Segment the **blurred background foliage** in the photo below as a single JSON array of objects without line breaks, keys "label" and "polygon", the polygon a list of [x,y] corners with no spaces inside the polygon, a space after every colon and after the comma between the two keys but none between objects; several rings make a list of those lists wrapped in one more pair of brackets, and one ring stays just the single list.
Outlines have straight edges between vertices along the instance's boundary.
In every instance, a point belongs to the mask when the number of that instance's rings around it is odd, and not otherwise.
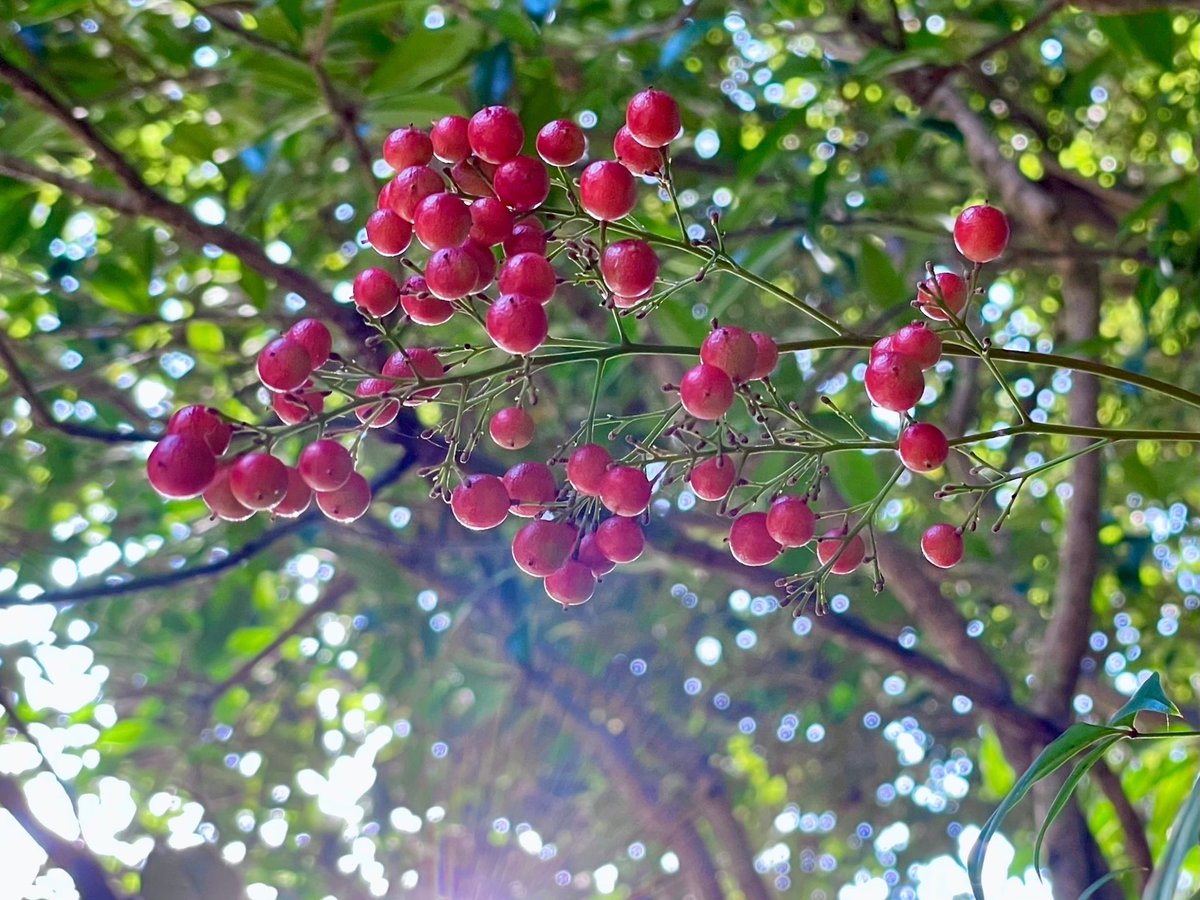
[{"label": "blurred background foliage", "polygon": [[[1086,355],[1197,390],[1200,22],[1168,4],[836,0],[700,1],[252,0],[192,4],[170,0],[0,0],[0,351],[0,688],[6,701],[1,824],[14,836],[1,896],[70,897],[94,855],[118,895],[282,897],[450,896],[947,897],[965,889],[959,851],[1038,746],[1073,716],[1102,721],[1155,668],[1189,717],[1197,717],[1200,560],[1191,511],[1200,501],[1190,443],[1138,442],[1104,454],[1085,643],[1070,664],[1070,709],[1039,708],[1034,672],[1068,650],[1042,640],[1057,608],[1058,545],[1076,509],[1066,469],[1032,480],[1001,534],[969,536],[965,563],[941,579],[913,552],[922,529],[942,517],[929,479],[917,478],[881,511],[887,588],[877,596],[863,572],[837,584],[827,617],[778,610],[772,574],[739,569],[726,557],[719,520],[676,493],[653,506],[652,552],[604,582],[592,603],[565,616],[513,567],[505,543],[460,530],[407,464],[411,441],[398,431],[369,441],[366,461],[381,486],[373,512],[354,526],[210,523],[200,501],[163,503],[145,484],[143,459],[172,408],[197,401],[258,422],[268,416],[250,360],[291,318],[313,313],[352,323],[348,282],[367,263],[359,231],[386,173],[377,151],[388,129],[501,101],[517,108],[530,134],[552,117],[571,116],[587,128],[593,157],[606,157],[628,96],[650,82],[680,99],[686,130],[674,168],[691,235],[708,235],[715,212],[739,261],[867,335],[904,321],[924,260],[953,261],[948,225],[965,202],[1007,198],[1012,172],[1056,203],[1055,224],[1017,228],[981,306],[985,330],[1006,347]],[[1197,772],[1194,748],[1181,744],[1117,750],[1084,789],[1085,823],[1109,868],[1141,862],[1134,828],[1155,852]],[[644,339],[698,344],[713,316],[792,339],[822,336],[785,306],[740,282],[711,277],[635,327]],[[788,356],[777,373],[780,389],[808,406],[823,392],[879,435],[861,390],[862,353]],[[1005,415],[994,390],[966,363],[937,369],[922,413],[958,431],[993,428]],[[553,370],[534,409],[545,457],[586,412],[588,373]],[[1195,429],[1196,410],[1107,384],[1098,403],[1100,424]],[[660,384],[680,376],[678,361],[645,360],[610,369],[603,408],[625,414],[661,405]],[[1030,871],[1033,811],[1019,809],[1004,826],[1016,850],[993,878],[999,896],[1046,896]],[[1074,383],[1069,371],[1011,367],[1017,392],[1036,415],[1064,418]],[[564,292],[551,319],[555,335],[612,338],[610,318],[583,292]],[[1089,334],[1064,328],[1074,265],[1096,272],[1100,318]],[[851,501],[871,496],[886,473],[881,459],[839,459],[833,482]],[[1067,449],[1057,440],[993,442],[989,460],[1031,467]],[[87,840],[48,857],[20,839],[16,823]],[[672,233],[671,208],[649,185],[635,214],[646,227]],[[67,116],[32,103],[12,72],[31,74]],[[427,341],[479,337],[453,322]],[[77,123],[127,162],[124,174]],[[667,257],[667,272],[685,278],[691,261]],[[352,327],[336,337],[343,353],[357,352]]]}]

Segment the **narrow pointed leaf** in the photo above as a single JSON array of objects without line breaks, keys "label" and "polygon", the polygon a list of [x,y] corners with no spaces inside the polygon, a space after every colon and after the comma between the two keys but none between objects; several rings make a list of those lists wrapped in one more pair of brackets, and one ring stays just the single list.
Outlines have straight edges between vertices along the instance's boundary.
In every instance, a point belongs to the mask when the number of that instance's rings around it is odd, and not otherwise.
[{"label": "narrow pointed leaf", "polygon": [[1080,895],[1078,900],[1088,900],[1093,896],[1103,887],[1111,881],[1132,873],[1140,871],[1146,871],[1145,867],[1128,867],[1111,871],[1095,881],[1086,888]]},{"label": "narrow pointed leaf", "polygon": [[1128,702],[1111,717],[1109,724],[1113,726],[1133,726],[1137,714],[1141,712],[1155,712],[1170,716],[1180,716],[1180,711],[1174,703],[1165,693],[1158,673],[1152,673],[1148,679],[1138,688]]},{"label": "narrow pointed leaf", "polygon": [[1184,859],[1192,848],[1200,842],[1200,778],[1194,784],[1191,794],[1180,809],[1172,826],[1167,846],[1152,875],[1143,895],[1143,900],[1172,900]]},{"label": "narrow pointed leaf", "polygon": [[1049,808],[1037,836],[1034,847],[1034,864],[1040,880],[1040,853],[1043,841],[1052,823],[1070,800],[1075,789],[1085,774],[1100,761],[1109,748],[1121,739],[1121,735],[1109,735],[1098,742],[1076,765],[1064,782]]}]

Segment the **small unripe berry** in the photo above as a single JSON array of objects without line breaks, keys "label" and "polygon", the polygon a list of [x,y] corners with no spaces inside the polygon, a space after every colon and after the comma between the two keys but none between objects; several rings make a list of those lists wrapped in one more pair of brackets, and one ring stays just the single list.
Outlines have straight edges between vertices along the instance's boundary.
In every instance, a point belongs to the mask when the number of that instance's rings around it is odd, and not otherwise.
[{"label": "small unripe berry", "polygon": [[648,242],[638,239],[626,239],[611,243],[605,249],[601,257],[600,268],[604,282],[614,294],[630,297],[644,294],[653,288],[659,269],[658,256]]},{"label": "small unripe berry", "polygon": [[579,561],[568,559],[560,568],[545,577],[543,584],[547,595],[565,608],[585,603],[592,597],[595,588],[596,578],[591,569]]},{"label": "small unripe berry", "polygon": [[510,450],[522,449],[531,443],[535,434],[535,423],[527,411],[521,407],[507,407],[499,410],[493,415],[489,423],[489,436],[498,446]]},{"label": "small unripe berry", "polygon": [[381,255],[391,257],[403,253],[411,243],[412,225],[390,209],[390,208],[375,210],[368,218],[365,226],[368,243]]},{"label": "small unripe berry", "polygon": [[763,566],[772,562],[781,554],[782,547],[771,535],[767,529],[765,513],[755,511],[741,514],[733,521],[729,535],[729,542],[731,553],[738,562],[748,566]]},{"label": "small unripe berry", "polygon": [[527,212],[540,206],[548,198],[550,187],[550,179],[544,165],[540,160],[526,156],[518,156],[499,166],[493,177],[493,189],[497,198],[510,208],[519,212]]},{"label": "small unripe berry", "polygon": [[411,126],[393,130],[385,139],[382,150],[384,159],[394,170],[399,171],[413,165],[423,165],[429,163],[433,156],[433,145],[429,136],[422,130]]},{"label": "small unripe berry", "polygon": [[557,498],[558,488],[553,473],[546,464],[532,461],[525,461],[512,466],[504,475],[503,482],[510,498],[515,504],[510,511],[515,515],[528,518],[539,515]]},{"label": "small unripe berry", "polygon": [[305,483],[316,491],[332,491],[344,485],[354,470],[354,460],[347,448],[335,440],[324,438],[307,445],[300,453],[297,462],[297,468]]},{"label": "small unripe berry", "polygon": [[483,108],[474,114],[469,121],[467,133],[471,149],[475,155],[488,162],[499,165],[517,156],[521,151],[524,141],[524,130],[516,113],[508,107],[496,105]]},{"label": "small unripe berry", "polygon": [[168,421],[167,434],[178,434],[201,440],[215,456],[220,456],[228,449],[232,436],[232,426],[222,418],[216,410],[210,407],[195,405],[190,405],[177,410]]},{"label": "small unripe berry", "polygon": [[820,564],[825,565],[836,556],[837,558],[830,570],[833,574],[844,575],[853,572],[863,561],[866,551],[865,544],[861,535],[857,534],[846,540],[844,531],[833,530],[826,533],[818,543],[817,554]]},{"label": "small unripe berry", "polygon": [[548,242],[545,229],[541,222],[535,218],[530,218],[518,222],[514,225],[511,236],[505,239],[503,244],[504,252],[507,257],[512,257],[522,253],[533,253],[540,256],[544,256],[547,250]]},{"label": "small unripe berry", "polygon": [[470,210],[463,200],[451,193],[441,192],[426,197],[416,209],[413,226],[414,233],[423,246],[434,251],[445,248],[462,246],[468,239],[472,223]]},{"label": "small unripe berry", "polygon": [[572,121],[564,119],[548,122],[538,133],[536,140],[536,149],[543,160],[550,165],[565,167],[579,162],[586,150],[586,141],[584,133],[578,125]]},{"label": "small unripe berry", "polygon": [[448,301],[432,296],[425,279],[421,276],[411,276],[401,290],[401,307],[414,323],[425,326],[434,326],[442,324],[452,318],[455,311],[453,305]]},{"label": "small unripe berry", "polygon": [[725,497],[733,485],[736,478],[736,465],[731,457],[725,455],[709,458],[699,463],[693,468],[688,477],[691,490],[701,499],[709,501],[719,501]]},{"label": "small unripe berry", "polygon": [[510,499],[503,482],[498,476],[487,474],[476,474],[468,477],[452,491],[450,505],[455,518],[469,530],[486,530],[496,527],[506,519],[509,511]]},{"label": "small unripe berry", "polygon": [[[955,315],[960,315],[966,304],[969,294],[969,287],[966,281],[958,275],[950,272],[940,272],[935,274],[934,279],[926,279],[918,285],[917,300],[921,312],[931,319],[938,321],[945,321],[949,318],[942,308],[942,304]],[[940,291],[941,305],[937,300]]]},{"label": "small unripe berry", "polygon": [[774,370],[779,360],[779,351],[775,340],[763,332],[752,332],[751,336],[756,346],[756,359],[754,368],[750,375],[748,380],[757,380],[767,378]]},{"label": "small unripe berry", "polygon": [[648,507],[652,492],[651,484],[644,472],[640,469],[624,465],[614,465],[605,472],[600,485],[600,498],[603,505],[617,516],[631,517],[639,515]]},{"label": "small unripe berry", "polygon": [[602,554],[615,563],[622,564],[631,563],[640,557],[644,550],[645,544],[644,532],[636,519],[619,516],[614,516],[600,523],[595,532],[597,544]]},{"label": "small unripe berry", "polygon": [[618,161],[636,175],[649,175],[662,173],[665,169],[665,158],[662,149],[647,147],[637,141],[627,127],[623,126],[614,137],[613,147],[614,155]]},{"label": "small unripe berry", "polygon": [[976,263],[985,263],[995,260],[1005,251],[1010,235],[1010,228],[1005,214],[997,208],[987,205],[978,205],[966,208],[957,217],[953,231],[955,244],[962,255],[969,260]]},{"label": "small unripe berry", "polygon": [[771,537],[786,548],[804,547],[815,535],[816,518],[807,501],[800,497],[784,495],[774,500],[767,513],[766,526]]},{"label": "small unripe berry", "polygon": [[486,318],[486,329],[490,338],[501,350],[514,355],[530,354],[543,343],[548,334],[548,318],[544,307],[535,299],[520,295],[512,296],[504,295],[490,306]]},{"label": "small unripe berry", "polygon": [[426,197],[445,191],[445,187],[442,177],[429,166],[419,165],[406,168],[398,174],[386,188],[388,207],[403,219],[411,223],[414,219],[417,208]]},{"label": "small unripe berry", "polygon": [[[382,428],[392,423],[396,418],[401,407],[400,401],[389,397],[378,403],[356,407],[354,411],[360,422],[369,423],[370,428]],[[380,378],[366,378],[356,386],[355,395],[360,398],[381,395],[392,389],[393,385],[390,381]]]},{"label": "small unripe berry", "polygon": [[305,482],[296,468],[287,467],[288,486],[283,498],[271,511],[273,517],[293,519],[298,517],[308,509],[312,502],[314,493],[310,486]]},{"label": "small unripe berry", "polygon": [[309,353],[300,343],[287,336],[283,336],[269,343],[259,354],[257,361],[257,371],[261,382],[270,390],[281,392],[291,391],[301,387],[312,372],[313,366]]},{"label": "small unripe berry", "polygon": [[909,426],[901,433],[898,446],[898,452],[901,460],[905,467],[913,471],[926,472],[939,468],[945,461],[949,453],[949,445],[945,434],[937,427],[928,423],[916,423]]},{"label": "small unripe berry", "polygon": [[317,505],[328,519],[341,523],[350,523],[361,517],[368,510],[372,498],[369,484],[360,473],[354,472],[341,488],[330,492],[317,492],[316,497]]},{"label": "small unripe berry", "polygon": [[919,400],[924,391],[924,377],[918,364],[910,357],[896,353],[880,353],[868,364],[864,381],[868,395],[875,405],[894,412],[903,412],[913,407]]},{"label": "small unripe berry", "polygon": [[286,336],[299,343],[305,348],[309,355],[311,364],[314,369],[320,367],[329,359],[332,349],[332,337],[326,325],[318,319],[310,318],[305,318],[293,324],[286,332]]},{"label": "small unripe berry", "polygon": [[147,476],[152,487],[164,497],[182,499],[198,496],[209,487],[217,473],[216,457],[204,440],[196,436],[177,434],[168,434],[157,443],[151,452],[147,461]]},{"label": "small unripe berry", "polygon": [[213,515],[225,521],[235,522],[244,521],[253,516],[255,511],[241,504],[233,495],[229,485],[229,465],[224,465],[219,467],[214,478],[202,495],[204,501]]},{"label": "small unripe berry", "polygon": [[567,522],[535,519],[521,528],[514,537],[512,548],[514,560],[519,568],[528,574],[539,577],[546,577],[564,565],[574,547],[578,533],[574,525]]},{"label": "small unripe berry", "polygon": [[651,88],[637,93],[629,102],[626,112],[626,126],[637,141],[647,147],[661,147],[671,142],[681,131],[681,117],[678,104],[669,93]]},{"label": "small unripe berry", "polygon": [[498,286],[502,294],[524,296],[543,304],[552,299],[557,285],[557,276],[550,262],[543,256],[532,253],[523,253],[507,258],[501,267]]},{"label": "small unripe berry", "polygon": [[580,201],[583,208],[591,217],[601,221],[615,221],[629,214],[637,203],[636,181],[629,170],[616,161],[603,160],[592,163],[585,168],[580,179]]},{"label": "small unripe berry", "polygon": [[400,302],[400,289],[394,278],[385,270],[378,268],[369,268],[359,273],[354,280],[352,289],[354,300],[359,309],[372,316],[383,317],[394,311]]},{"label": "small unripe berry", "polygon": [[923,322],[914,322],[899,329],[891,338],[891,347],[894,351],[913,357],[924,371],[931,368],[941,359],[942,347],[941,338]]},{"label": "small unripe berry", "polygon": [[962,559],[964,552],[964,543],[960,530],[949,524],[941,523],[932,526],[925,531],[921,539],[922,553],[931,564],[940,568],[951,568]]},{"label": "small unripe berry", "polygon": [[444,300],[460,299],[471,293],[479,277],[479,267],[471,252],[464,247],[450,247],[435,251],[427,261],[424,276],[427,288],[434,296]]},{"label": "small unripe berry", "polygon": [[229,475],[231,492],[240,503],[250,509],[270,509],[279,503],[286,494],[288,485],[287,467],[276,457],[264,452],[249,452],[233,462]]},{"label": "small unripe berry", "polygon": [[[445,373],[445,368],[436,353],[426,348],[413,347],[403,350],[398,350],[385,361],[381,373],[384,377],[401,381],[415,381],[418,376],[423,379],[434,380],[442,378]],[[435,398],[442,388],[434,386],[416,391],[406,400],[406,405],[418,405],[423,401]],[[404,388],[402,384],[396,388]]]},{"label": "small unripe berry", "polygon": [[613,461],[609,451],[599,444],[590,443],[581,445],[571,452],[567,462],[567,479],[579,494],[586,496],[599,496],[604,476]]},{"label": "small unripe berry", "polygon": [[490,247],[500,244],[511,236],[514,224],[514,216],[500,200],[488,197],[483,197],[474,201],[470,206],[471,223],[470,238]]},{"label": "small unripe berry", "polygon": [[758,361],[758,346],[750,333],[736,326],[722,326],[713,330],[704,340],[700,349],[700,357],[702,361],[723,371],[734,381],[741,382],[749,379],[756,369]]},{"label": "small unripe berry", "polygon": [[687,371],[680,383],[680,400],[685,411],[690,415],[702,421],[714,421],[729,411],[734,401],[734,384],[726,373],[714,366],[702,363]]},{"label": "small unripe berry", "polygon": [[432,126],[430,136],[433,153],[441,161],[452,164],[457,163],[467,158],[471,151],[468,136],[468,119],[457,115],[449,115],[440,119]]}]

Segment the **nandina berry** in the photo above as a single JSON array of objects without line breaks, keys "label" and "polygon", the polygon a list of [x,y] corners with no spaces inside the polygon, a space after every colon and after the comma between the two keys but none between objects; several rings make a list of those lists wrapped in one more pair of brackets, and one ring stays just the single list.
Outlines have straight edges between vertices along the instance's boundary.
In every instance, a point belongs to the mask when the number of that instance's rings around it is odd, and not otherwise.
[{"label": "nandina berry", "polygon": [[731,553],[738,562],[748,566],[761,566],[771,564],[780,554],[783,548],[770,534],[766,526],[767,513],[755,511],[741,514],[733,521],[729,535],[729,542]]},{"label": "nandina berry", "polygon": [[547,595],[565,608],[585,603],[592,597],[596,583],[596,578],[591,569],[579,561],[568,559],[560,568],[545,577],[543,584]]},{"label": "nandina berry", "polygon": [[[401,381],[415,381],[417,377],[427,380],[441,379],[445,374],[445,368],[435,352],[421,346],[395,351],[384,363],[381,373],[385,378]],[[406,400],[406,405],[418,405],[423,401],[435,398],[442,389],[436,386],[422,389],[410,394]],[[405,385],[396,385],[402,390]]]},{"label": "nandina berry", "polygon": [[441,192],[430,195],[422,200],[416,210],[413,225],[414,232],[423,246],[434,251],[449,247],[458,247],[465,243],[469,236],[472,223],[470,210],[463,200],[451,193]]},{"label": "nandina berry", "polygon": [[611,243],[605,249],[601,257],[600,268],[605,283],[614,294],[626,296],[637,296],[653,289],[659,268],[659,259],[650,244],[640,239],[626,239]]},{"label": "nandina berry", "polygon": [[420,129],[410,125],[393,131],[385,138],[382,151],[384,159],[394,170],[399,171],[413,165],[423,165],[429,163],[433,156],[433,146],[430,136]]},{"label": "nandina berry", "polygon": [[515,515],[528,518],[539,515],[557,498],[558,488],[553,473],[546,464],[540,462],[526,461],[512,466],[502,478],[509,496],[515,504],[510,511]]},{"label": "nandina berry", "polygon": [[471,221],[470,238],[490,247],[502,243],[511,236],[514,224],[514,216],[499,199],[488,197],[481,197],[470,204]]},{"label": "nandina berry", "polygon": [[500,269],[498,288],[502,294],[518,295],[530,298],[544,304],[553,297],[557,283],[557,276],[550,262],[543,256],[532,253],[523,253],[507,258]]},{"label": "nandina berry", "polygon": [[491,284],[496,274],[497,262],[492,248],[472,239],[468,239],[463,248],[477,265],[477,276],[472,289],[472,293],[479,293]]},{"label": "nandina berry", "polygon": [[[922,313],[933,320],[944,321],[949,318],[943,309],[943,305],[955,315],[959,315],[965,307],[968,298],[969,290],[967,282],[959,275],[949,272],[940,272],[935,274],[934,279],[925,279],[919,284],[917,294],[917,303]],[[937,301],[940,293],[941,304]]]},{"label": "nandina berry", "polygon": [[581,206],[591,217],[601,221],[615,221],[629,214],[636,204],[637,196],[635,178],[629,170],[616,161],[602,160],[590,164],[583,170],[579,185]]},{"label": "nandina berry", "polygon": [[1005,251],[1010,235],[1010,227],[1005,214],[1000,210],[989,205],[977,205],[966,208],[960,213],[955,222],[953,232],[955,244],[961,254],[970,261],[981,264],[995,260]]},{"label": "nandina berry", "polygon": [[634,307],[652,295],[653,291],[652,289],[636,295],[630,296],[619,294],[613,294],[612,299],[613,305],[619,309],[629,309]]},{"label": "nandina berry", "polygon": [[518,212],[530,211],[540,206],[548,198],[550,187],[549,176],[541,160],[527,156],[517,156],[499,166],[493,176],[492,186],[497,198],[509,207]]},{"label": "nandina berry", "polygon": [[733,381],[740,382],[747,380],[754,373],[758,359],[758,346],[750,333],[736,326],[722,326],[713,330],[705,339],[700,348],[700,357],[703,362],[724,371]]},{"label": "nandina berry", "polygon": [[512,296],[504,295],[490,306],[486,318],[486,330],[493,343],[503,351],[516,355],[530,354],[541,345],[548,335],[548,319],[544,306],[535,299],[521,295]]},{"label": "nandina berry", "polygon": [[313,490],[304,480],[297,469],[292,467],[287,467],[288,486],[283,498],[271,511],[272,516],[290,519],[297,518],[307,510],[313,501]]},{"label": "nandina berry", "polygon": [[762,332],[752,332],[751,336],[756,346],[756,359],[754,368],[747,380],[757,380],[767,378],[774,370],[779,360],[779,349],[773,338]]},{"label": "nandina berry", "polygon": [[195,405],[189,405],[177,410],[170,418],[167,425],[167,433],[183,435],[201,440],[215,456],[220,456],[228,449],[233,433],[232,426],[221,417],[218,411],[210,407]]},{"label": "nandina berry", "polygon": [[299,343],[308,351],[311,363],[314,369],[318,368],[329,359],[332,349],[332,337],[326,325],[318,319],[310,318],[305,318],[293,324],[287,331],[286,336]]},{"label": "nandina berry", "polygon": [[617,132],[613,142],[613,152],[617,160],[635,175],[649,175],[663,173],[666,162],[662,149],[647,147],[636,140],[627,127],[623,126]]},{"label": "nandina berry", "polygon": [[402,170],[392,181],[387,188],[387,206],[404,220],[413,222],[417,208],[426,197],[445,191],[445,185],[441,176],[427,165],[416,165]]},{"label": "nandina berry", "polygon": [[333,491],[316,493],[316,503],[327,518],[340,523],[350,523],[361,517],[369,508],[372,496],[369,483],[360,473],[354,472],[343,486]]},{"label": "nandina berry", "polygon": [[364,270],[355,277],[352,289],[354,300],[359,309],[372,316],[383,317],[394,311],[400,302],[400,289],[394,278],[385,270],[373,267]]},{"label": "nandina berry", "polygon": [[317,491],[332,491],[344,485],[354,470],[354,460],[348,449],[337,441],[327,438],[321,438],[308,445],[300,452],[297,462],[297,468],[305,483]]},{"label": "nandina berry", "polygon": [[785,495],[775,498],[766,515],[766,528],[772,538],[786,548],[804,547],[815,535],[816,517],[806,500],[798,496]]},{"label": "nandina berry", "polygon": [[830,571],[834,574],[843,575],[853,572],[862,562],[865,556],[866,548],[861,535],[857,534],[847,540],[844,530],[832,530],[825,533],[817,545],[817,555],[821,565],[825,565],[835,558]]},{"label": "nandina berry", "polygon": [[919,400],[924,390],[924,377],[918,364],[911,357],[896,353],[881,353],[868,363],[864,380],[867,393],[874,404],[882,408],[896,412],[903,412],[913,407]]},{"label": "nandina berry", "polygon": [[[396,419],[401,405],[399,400],[389,397],[378,403],[355,407],[355,413],[360,422],[367,423],[372,428],[381,428],[390,424]],[[367,378],[360,382],[355,389],[356,396],[360,398],[382,395],[394,388],[392,382],[381,378]]]},{"label": "nandina berry", "polygon": [[869,360],[872,361],[881,354],[898,352],[895,348],[895,335],[884,335],[874,342],[869,352]]},{"label": "nandina berry", "polygon": [[652,492],[650,481],[641,469],[625,465],[614,465],[606,470],[600,484],[600,498],[603,505],[617,516],[631,517],[640,515],[648,507]]},{"label": "nandina berry", "polygon": [[510,450],[522,449],[531,443],[535,435],[535,424],[529,413],[523,407],[508,407],[498,410],[489,421],[489,434],[494,443],[503,448]]},{"label": "nandina berry", "polygon": [[190,435],[168,434],[155,445],[147,460],[147,477],[152,487],[164,497],[182,499],[198,496],[209,487],[217,473],[216,458],[209,446],[202,438]]},{"label": "nandina berry", "polygon": [[546,230],[540,221],[533,216],[518,222],[513,226],[512,235],[504,240],[503,247],[506,257],[512,257],[522,253],[533,253],[544,257],[548,244]]},{"label": "nandina berry", "polygon": [[496,527],[506,519],[510,505],[510,499],[503,482],[499,477],[491,474],[475,474],[468,477],[452,491],[450,505],[455,518],[465,527],[472,530],[486,530]]},{"label": "nandina berry", "polygon": [[960,562],[964,554],[964,544],[961,529],[945,523],[939,523],[928,528],[923,534],[921,540],[921,549],[924,556],[931,564],[940,568],[950,568]]},{"label": "nandina berry", "polygon": [[427,288],[434,296],[444,300],[460,299],[472,292],[479,277],[479,267],[472,253],[464,247],[449,247],[434,252],[426,263],[424,276]]},{"label": "nandina berry", "polygon": [[622,564],[630,563],[639,558],[644,550],[645,542],[644,532],[636,519],[618,515],[602,521],[595,531],[597,545],[602,554],[615,563]]},{"label": "nandina berry", "polygon": [[258,510],[271,508],[278,504],[286,494],[288,485],[287,466],[269,453],[254,451],[245,454],[234,461],[230,470],[230,487],[234,497],[247,508]]},{"label": "nandina berry", "polygon": [[572,451],[567,461],[567,479],[579,494],[586,496],[599,496],[603,478],[613,461],[609,451],[601,445],[593,443],[581,445]]},{"label": "nandina berry", "polygon": [[898,451],[902,463],[911,471],[926,472],[939,468],[945,461],[949,453],[949,445],[945,434],[937,427],[928,423],[915,423],[904,429],[899,438]]},{"label": "nandina berry", "polygon": [[718,501],[724,498],[732,487],[736,478],[736,465],[729,456],[721,455],[706,459],[694,466],[688,477],[691,490],[701,499],[709,501]]},{"label": "nandina berry", "polygon": [[272,406],[276,414],[283,423],[290,425],[295,425],[308,420],[312,415],[321,413],[324,409],[324,394],[319,391],[302,389],[311,387],[311,382],[306,382],[300,390],[284,394],[272,392],[271,397]]},{"label": "nandina berry", "polygon": [[451,181],[465,194],[475,197],[494,197],[491,180],[497,167],[473,156],[454,164],[450,172]]},{"label": "nandina berry", "polygon": [[441,161],[452,164],[457,163],[467,158],[471,151],[468,135],[468,121],[464,116],[448,115],[435,122],[431,129],[430,136],[433,154]]},{"label": "nandina berry", "polygon": [[434,326],[442,324],[450,319],[455,312],[454,307],[449,301],[432,296],[423,277],[414,275],[408,279],[401,291],[401,305],[404,311],[414,323],[425,326]]},{"label": "nandina berry", "polygon": [[496,105],[483,108],[474,114],[469,121],[467,133],[470,146],[475,155],[488,162],[499,165],[517,156],[521,151],[524,141],[524,130],[516,113],[508,107]]},{"label": "nandina berry", "polygon": [[512,547],[514,560],[520,569],[530,575],[544,577],[559,569],[567,560],[575,545],[578,532],[574,525],[567,522],[541,519],[535,519],[522,527],[514,537]]},{"label": "nandina berry", "polygon": [[895,351],[912,357],[924,371],[931,368],[941,359],[942,347],[941,337],[923,322],[915,322],[904,326],[891,336],[891,349]]},{"label": "nandina berry", "polygon": [[599,577],[609,573],[615,568],[615,563],[604,554],[598,544],[595,532],[589,532],[580,541],[576,555],[579,562],[587,566],[593,574]]},{"label": "nandina berry", "polygon": [[628,104],[626,112],[626,126],[637,141],[647,147],[661,147],[671,142],[681,131],[681,118],[679,106],[673,97],[666,92],[650,88],[635,94]]},{"label": "nandina berry", "polygon": [[260,352],[257,361],[257,370],[260,380],[268,389],[280,392],[291,391],[301,387],[312,372],[313,366],[310,355],[303,345],[289,337],[283,336],[272,341]]},{"label": "nandina berry", "polygon": [[586,139],[582,129],[574,122],[563,118],[547,123],[538,133],[536,139],[536,149],[543,160],[550,165],[564,167],[573,165],[581,160],[586,150]]},{"label": "nandina berry", "polygon": [[368,242],[381,256],[396,256],[404,252],[411,243],[412,226],[390,209],[378,209],[368,217],[365,228]]},{"label": "nandina berry", "polygon": [[690,415],[702,421],[714,421],[729,411],[734,401],[734,386],[732,381],[724,371],[712,365],[701,363],[688,371],[681,380],[679,394],[683,408]]},{"label": "nandina berry", "polygon": [[244,521],[253,516],[255,511],[241,504],[232,493],[229,482],[230,464],[219,466],[211,483],[203,492],[202,497],[210,512],[219,519],[232,522]]}]

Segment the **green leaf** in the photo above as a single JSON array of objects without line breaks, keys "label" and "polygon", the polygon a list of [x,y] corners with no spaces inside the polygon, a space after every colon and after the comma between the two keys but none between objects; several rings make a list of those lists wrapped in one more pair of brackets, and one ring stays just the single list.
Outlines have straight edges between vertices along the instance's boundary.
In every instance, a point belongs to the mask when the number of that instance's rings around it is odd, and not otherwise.
[{"label": "green leaf", "polygon": [[984,825],[968,859],[968,874],[975,900],[983,900],[982,870],[988,844],[1001,825],[1005,817],[1023,798],[1034,784],[1051,774],[1084,750],[1111,735],[1125,736],[1125,731],[1108,727],[1083,723],[1077,723],[1072,725],[1040,753]]},{"label": "green leaf", "polygon": [[1141,685],[1127,703],[1113,715],[1109,722],[1110,726],[1126,726],[1133,727],[1138,712],[1155,712],[1170,716],[1181,716],[1180,711],[1171,699],[1164,692],[1159,674],[1155,672]]},{"label": "green leaf", "polygon": [[219,352],[224,349],[225,344],[223,332],[219,326],[212,322],[206,321],[192,321],[187,324],[186,331],[186,339],[189,346],[199,352]]},{"label": "green leaf", "polygon": [[1174,820],[1167,846],[1153,873],[1143,895],[1143,900],[1169,900],[1173,897],[1184,858],[1200,841],[1200,778],[1195,783],[1191,793]]},{"label": "green leaf", "polygon": [[1088,900],[1106,884],[1113,880],[1135,872],[1146,871],[1145,867],[1129,867],[1115,870],[1109,872],[1089,885],[1080,895],[1078,900]]},{"label": "green leaf", "polygon": [[1169,71],[1174,67],[1175,37],[1170,14],[1163,10],[1123,16],[1128,34],[1142,56],[1159,67]]},{"label": "green leaf", "polygon": [[226,642],[226,648],[230,653],[243,656],[253,656],[265,649],[275,638],[277,633],[275,629],[263,626],[239,628],[232,633]]},{"label": "green leaf", "polygon": [[1002,744],[994,728],[985,722],[981,727],[981,741],[978,753],[978,761],[983,787],[985,792],[998,800],[1010,791],[1015,783],[1017,774],[1005,756]]},{"label": "green leaf", "polygon": [[910,296],[909,286],[896,270],[886,252],[869,239],[863,239],[861,243],[860,256],[863,281],[872,309],[885,308],[908,300]]},{"label": "green leaf", "polygon": [[1122,735],[1111,735],[1099,741],[1075,767],[1065,780],[1047,811],[1046,816],[1040,827],[1034,846],[1034,867],[1040,876],[1040,868],[1039,863],[1042,844],[1050,826],[1070,800],[1075,789],[1086,773],[1097,764],[1112,745],[1122,739]]},{"label": "green leaf", "polygon": [[443,77],[458,68],[479,39],[479,32],[476,27],[463,24],[435,30],[421,29],[413,32],[397,43],[382,60],[366,84],[365,91],[368,95],[410,91]]},{"label": "green leaf", "polygon": [[827,460],[833,482],[839,492],[852,504],[866,503],[876,496],[883,485],[883,481],[875,466],[871,457],[863,453],[838,453],[830,456]]}]

